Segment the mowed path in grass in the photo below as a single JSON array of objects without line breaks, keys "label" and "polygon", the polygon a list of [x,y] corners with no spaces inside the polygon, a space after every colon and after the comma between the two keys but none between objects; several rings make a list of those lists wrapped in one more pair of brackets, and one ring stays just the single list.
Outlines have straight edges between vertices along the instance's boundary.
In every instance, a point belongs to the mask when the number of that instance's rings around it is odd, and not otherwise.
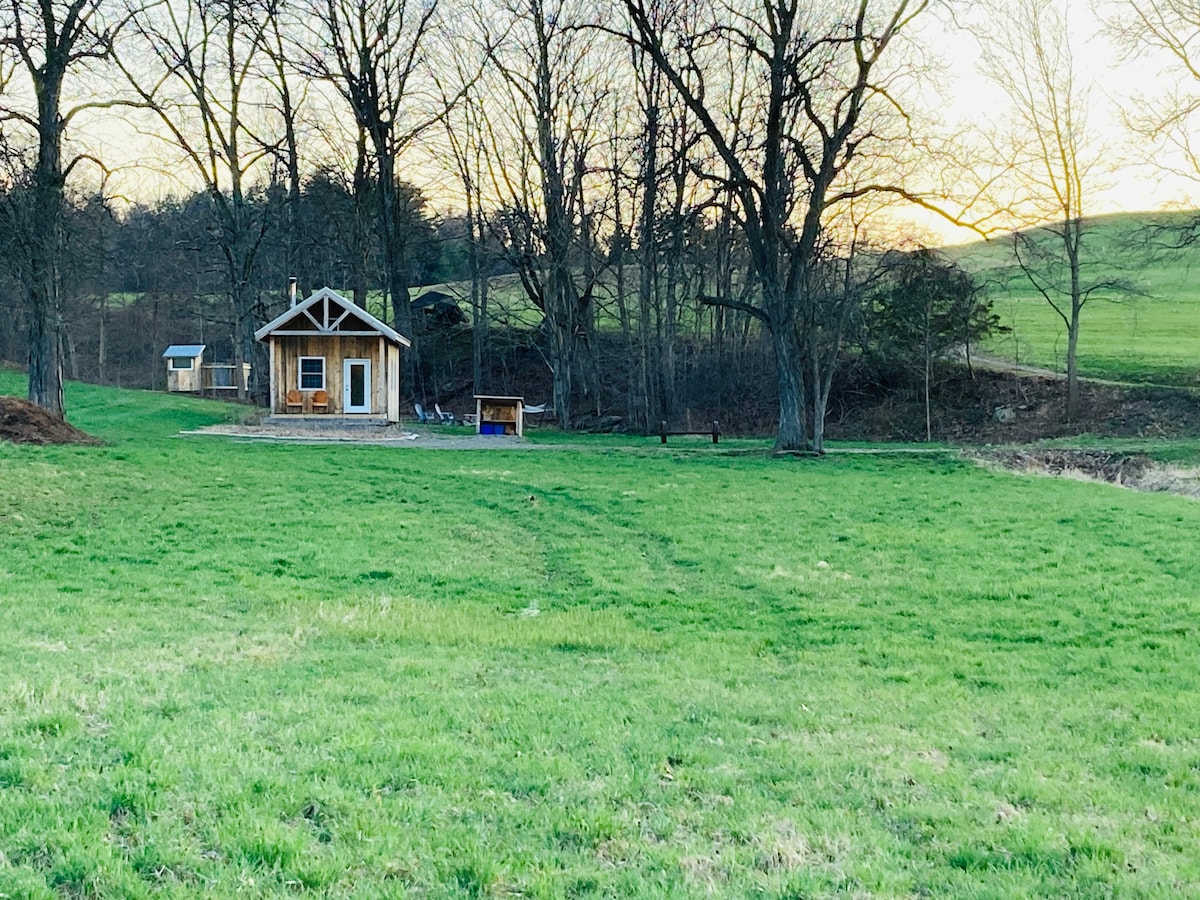
[{"label": "mowed path in grass", "polygon": [[0,893],[15,897],[800,896],[1183,896],[1200,891],[1200,689],[1195,650],[1200,626],[1199,503],[1092,484],[995,473],[947,458],[845,456],[814,461],[606,444],[532,453],[244,444],[171,435],[215,420],[228,408],[158,395],[71,386],[73,421],[111,442],[106,448],[0,448]]}]

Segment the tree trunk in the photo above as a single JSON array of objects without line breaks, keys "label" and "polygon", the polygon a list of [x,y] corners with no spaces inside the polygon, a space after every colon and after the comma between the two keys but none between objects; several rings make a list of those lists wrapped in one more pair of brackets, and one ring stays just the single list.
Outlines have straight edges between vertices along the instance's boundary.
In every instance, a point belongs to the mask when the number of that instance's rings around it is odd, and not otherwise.
[{"label": "tree trunk", "polygon": [[923,354],[924,368],[924,399],[926,434],[926,442],[932,442],[930,385],[931,377],[932,354],[931,347],[931,313],[928,297],[924,312]]},{"label": "tree trunk", "polygon": [[801,359],[802,349],[794,328],[790,325],[771,329],[772,342],[775,353],[780,412],[779,425],[775,447],[776,451],[799,451],[813,449],[806,430],[804,413],[805,397],[805,386]]},{"label": "tree trunk", "polygon": [[463,156],[463,176],[466,199],[467,250],[471,281],[472,333],[472,375],[473,393],[478,394],[484,393],[484,362],[487,351],[488,323],[489,280],[484,269],[484,224],[476,185],[468,170],[468,164]]},{"label": "tree trunk", "polygon": [[29,400],[59,418],[64,418],[62,328],[56,263],[63,188],[57,135],[43,137],[35,177],[30,242],[30,272],[28,295],[30,309],[29,362]]},{"label": "tree trunk", "polygon": [[374,140],[379,177],[380,216],[388,293],[392,311],[393,327],[412,342],[404,358],[405,379],[412,395],[417,397],[420,383],[420,358],[418,341],[413,326],[408,273],[408,255],[407,236],[403,232],[403,225],[395,173],[395,158],[388,145],[389,136],[379,135]]},{"label": "tree trunk", "polygon": [[107,290],[102,293],[99,306],[98,329],[98,344],[97,357],[98,379],[101,384],[107,384],[107,341],[106,326],[108,302],[108,295]]},{"label": "tree trunk", "polygon": [[[626,265],[625,252],[628,241],[623,227],[620,203],[620,187],[614,176],[613,194],[614,198],[614,217],[616,229],[611,241],[612,248],[610,262],[614,275],[614,297],[617,309],[619,329],[626,359],[631,360],[637,359],[637,349],[632,317],[628,309],[625,273]],[[625,401],[626,411],[634,421],[639,421],[644,407],[641,401],[639,388],[640,378],[639,366],[630,366],[626,371]]]},{"label": "tree trunk", "polygon": [[362,309],[368,309],[368,277],[369,237],[372,216],[378,214],[378,210],[372,211],[372,201],[369,159],[365,131],[359,128],[356,142],[356,155],[352,186],[354,219],[352,232],[351,283],[353,302]]},{"label": "tree trunk", "polygon": [[661,343],[651,329],[651,314],[654,304],[654,294],[658,260],[654,231],[655,214],[658,204],[658,168],[659,112],[656,105],[647,104],[644,140],[645,146],[642,163],[641,207],[638,228],[640,266],[639,279],[639,311],[638,328],[640,339],[640,414],[642,429],[649,434],[654,424],[666,415],[661,402],[660,377],[662,364]]},{"label": "tree trunk", "polygon": [[[557,425],[565,430],[570,428],[570,400],[572,384],[571,379],[571,364],[568,362],[552,365],[553,404]],[[569,344],[570,335],[551,321],[550,326],[551,358],[555,360],[569,360],[570,354]]]},{"label": "tree trunk", "polygon": [[474,393],[479,394],[484,392],[484,365],[487,354],[488,332],[489,279],[484,271],[482,259],[482,226],[480,226],[477,239],[475,225],[471,224],[471,233],[469,243],[473,319],[472,326],[472,368]]},{"label": "tree trunk", "polygon": [[[39,148],[35,167],[29,233],[29,267],[28,300],[30,312],[29,359],[29,400],[59,418],[64,418],[62,324],[58,287],[59,236],[65,183],[61,159],[62,120],[59,106],[64,72],[59,65],[51,66],[48,59],[42,82],[37,84]],[[65,56],[57,63],[66,64]]]},{"label": "tree trunk", "polygon": [[44,297],[44,289],[36,290],[31,284],[30,295],[28,378],[29,382],[28,400],[59,418],[64,418],[63,376],[61,338],[61,324],[58,311],[51,306],[51,301]]},{"label": "tree trunk", "polygon": [[542,198],[545,220],[545,239],[549,281],[544,312],[549,330],[550,362],[553,374],[555,416],[560,427],[569,429],[572,379],[571,369],[574,363],[574,292],[572,288],[569,256],[571,241],[571,223],[567,214],[565,176],[559,154],[559,142],[554,133],[556,106],[553,99],[549,39],[541,3],[534,3],[531,10],[537,36],[534,109]]},{"label": "tree trunk", "polygon": [[806,386],[808,390],[807,403],[804,413],[804,421],[811,430],[810,450],[818,454],[824,454],[824,438],[825,418],[829,393],[836,357],[836,352],[833,361],[827,363],[822,357],[818,331],[810,325],[804,344],[810,373]]},{"label": "tree trunk", "polygon": [[1068,342],[1066,372],[1067,378],[1067,408],[1066,413],[1068,422],[1074,422],[1078,420],[1080,413],[1080,393],[1078,379],[1077,349],[1080,319],[1080,304],[1074,303],[1072,308],[1071,319],[1068,331]]}]

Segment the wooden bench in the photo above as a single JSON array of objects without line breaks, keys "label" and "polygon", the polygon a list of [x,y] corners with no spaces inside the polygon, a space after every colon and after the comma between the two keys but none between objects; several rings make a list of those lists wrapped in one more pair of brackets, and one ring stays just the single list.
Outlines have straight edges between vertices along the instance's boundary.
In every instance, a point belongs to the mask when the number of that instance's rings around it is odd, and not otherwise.
[{"label": "wooden bench", "polygon": [[712,444],[717,444],[719,440],[719,423],[715,419],[711,424],[711,431],[669,431],[667,423],[664,419],[661,423],[660,436],[662,444],[666,444],[668,436],[690,436],[694,435],[699,436],[711,434]]}]

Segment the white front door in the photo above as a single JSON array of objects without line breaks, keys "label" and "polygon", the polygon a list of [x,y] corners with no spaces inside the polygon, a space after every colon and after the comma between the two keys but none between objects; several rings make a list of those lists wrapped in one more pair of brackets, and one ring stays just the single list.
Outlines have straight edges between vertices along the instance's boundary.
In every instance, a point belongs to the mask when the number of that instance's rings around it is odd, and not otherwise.
[{"label": "white front door", "polygon": [[345,359],[343,375],[343,413],[371,413],[371,361],[367,359]]}]

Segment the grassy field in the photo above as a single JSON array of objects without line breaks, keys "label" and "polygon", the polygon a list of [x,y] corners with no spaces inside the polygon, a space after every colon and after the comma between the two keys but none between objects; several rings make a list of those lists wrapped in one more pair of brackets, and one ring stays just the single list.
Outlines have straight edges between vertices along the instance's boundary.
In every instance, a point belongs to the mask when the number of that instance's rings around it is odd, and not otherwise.
[{"label": "grassy field", "polygon": [[[1200,288],[1196,287],[1200,248],[1152,253],[1146,248],[1145,224],[1166,219],[1165,215],[1154,218],[1142,216],[1115,216],[1099,219],[1085,240],[1085,280],[1117,279],[1128,285],[1129,291],[1100,293],[1083,308],[1080,332],[1080,369],[1084,375],[1126,382],[1200,386]],[[1012,270],[1011,244],[1001,241],[955,248],[953,252],[971,269],[994,284],[991,296],[1002,323],[1012,332],[994,338],[984,350],[1025,364],[1065,370],[1066,329],[1062,320],[1021,274]]]},{"label": "grassy field", "polygon": [[[1200,893],[1200,673],[1195,652],[1200,626],[1199,504],[1178,498],[986,471],[945,456],[832,456],[820,461],[778,460],[696,444],[660,449],[651,439],[519,452],[264,445],[174,435],[237,409],[179,398],[70,385],[72,421],[109,441],[104,448],[0,448],[0,894],[9,897],[827,897],[1178,897]],[[20,393],[17,377],[0,372],[0,392]]]}]

